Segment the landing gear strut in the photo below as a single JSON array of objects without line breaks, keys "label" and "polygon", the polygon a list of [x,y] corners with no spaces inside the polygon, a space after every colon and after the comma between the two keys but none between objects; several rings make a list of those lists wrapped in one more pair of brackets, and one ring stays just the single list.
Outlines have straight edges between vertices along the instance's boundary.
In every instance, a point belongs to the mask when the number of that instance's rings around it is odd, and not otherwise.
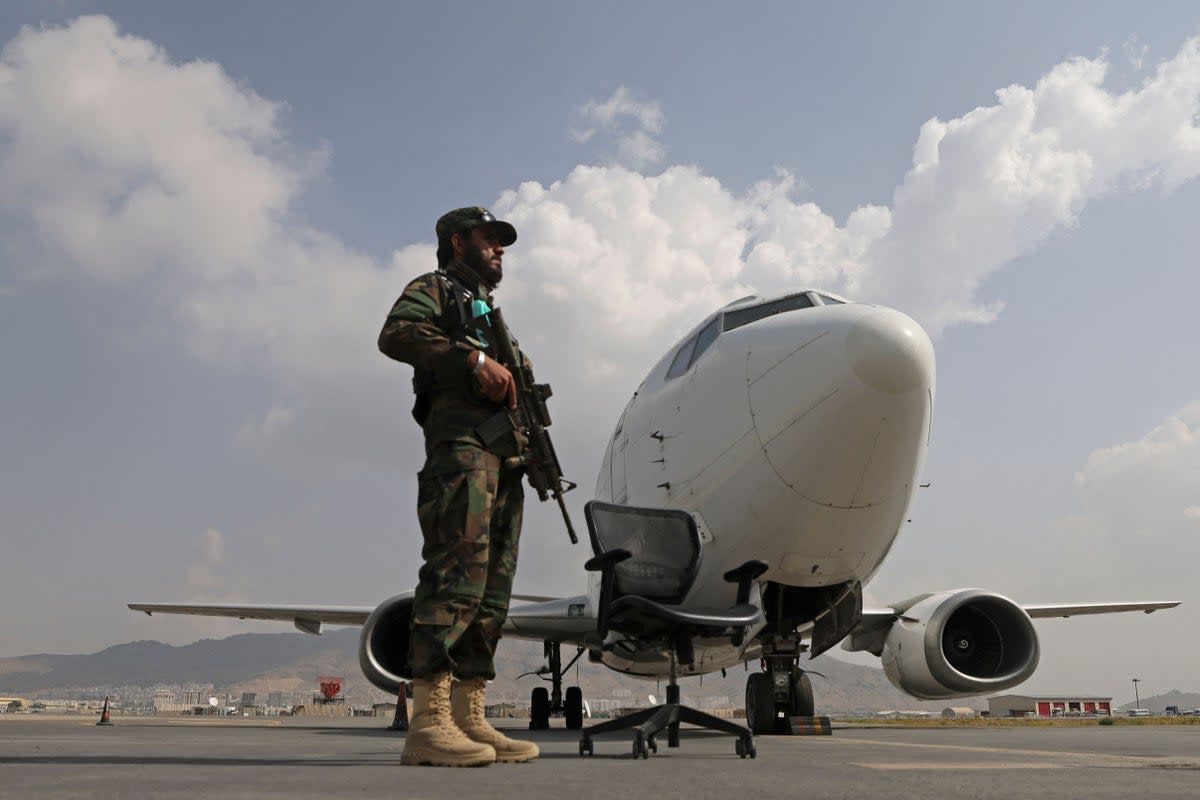
[{"label": "landing gear strut", "polygon": [[799,666],[799,657],[807,648],[793,638],[773,638],[763,643],[763,672],[751,674],[747,680],[746,695],[747,723],[753,734],[762,735],[790,732],[789,717],[812,717],[814,713],[813,691],[809,677]]},{"label": "landing gear strut", "polygon": [[531,710],[529,730],[548,729],[551,714],[563,714],[568,729],[576,730],[582,728],[583,716],[583,701],[581,689],[577,686],[567,687],[565,701],[562,689],[562,677],[578,660],[584,652],[584,647],[579,647],[575,657],[563,668],[561,656],[561,642],[545,641],[544,646],[544,655],[548,664],[533,673],[541,676],[550,675],[551,688],[548,692],[545,686],[532,689],[530,706]]}]

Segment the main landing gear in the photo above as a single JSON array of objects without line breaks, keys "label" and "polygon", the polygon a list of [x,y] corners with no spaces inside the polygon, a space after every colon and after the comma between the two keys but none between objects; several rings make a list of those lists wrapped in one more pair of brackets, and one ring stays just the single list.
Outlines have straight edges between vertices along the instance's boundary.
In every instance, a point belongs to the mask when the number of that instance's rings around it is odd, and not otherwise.
[{"label": "main landing gear", "polygon": [[563,714],[567,729],[576,730],[581,729],[583,724],[583,700],[581,688],[577,686],[568,687],[564,696],[562,689],[562,676],[578,661],[585,649],[580,646],[574,658],[564,667],[562,666],[560,642],[545,641],[544,652],[547,665],[530,674],[542,676],[549,675],[551,684],[550,691],[545,686],[533,688],[531,695],[531,710],[529,730],[548,729],[551,714]]},{"label": "main landing gear", "polygon": [[811,682],[807,673],[799,667],[799,658],[806,648],[795,639],[785,638],[774,638],[763,643],[763,672],[751,674],[748,678],[746,688],[746,704],[747,724],[753,734],[762,735],[790,732],[789,717],[813,717],[815,709]]}]

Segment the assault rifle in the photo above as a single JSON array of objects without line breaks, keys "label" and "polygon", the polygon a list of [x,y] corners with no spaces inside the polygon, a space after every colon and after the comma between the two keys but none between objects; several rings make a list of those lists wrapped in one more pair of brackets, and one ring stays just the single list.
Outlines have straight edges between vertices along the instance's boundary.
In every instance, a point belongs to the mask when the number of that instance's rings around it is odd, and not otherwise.
[{"label": "assault rifle", "polygon": [[570,540],[574,545],[578,540],[562,496],[578,485],[563,477],[559,461],[547,430],[551,421],[546,401],[553,393],[549,384],[535,384],[532,370],[524,359],[518,362],[514,345],[500,309],[496,307],[487,314],[489,326],[488,332],[498,361],[511,372],[516,385],[517,407],[506,411],[508,429],[517,434],[517,441],[527,441],[523,453],[505,460],[505,465],[511,467],[524,466],[529,483],[542,502],[552,497],[558,502]]}]

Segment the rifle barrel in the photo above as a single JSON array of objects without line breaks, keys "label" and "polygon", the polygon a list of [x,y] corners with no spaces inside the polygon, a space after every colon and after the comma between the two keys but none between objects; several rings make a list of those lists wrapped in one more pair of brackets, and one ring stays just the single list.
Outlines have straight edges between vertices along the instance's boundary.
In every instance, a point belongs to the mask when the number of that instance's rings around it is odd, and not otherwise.
[{"label": "rifle barrel", "polygon": [[555,496],[562,514],[571,543],[575,545],[578,541],[572,522],[569,515],[561,492],[556,492]]}]

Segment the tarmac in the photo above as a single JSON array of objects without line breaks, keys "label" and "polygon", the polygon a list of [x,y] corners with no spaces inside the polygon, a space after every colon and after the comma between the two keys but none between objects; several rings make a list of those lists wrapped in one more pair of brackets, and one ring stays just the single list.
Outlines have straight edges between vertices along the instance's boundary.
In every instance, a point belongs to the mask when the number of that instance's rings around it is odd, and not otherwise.
[{"label": "tarmac", "polygon": [[630,739],[624,734],[596,737],[593,757],[578,755],[578,733],[558,728],[530,733],[512,719],[512,734],[537,741],[543,755],[532,763],[461,769],[399,766],[403,734],[386,731],[384,719],[113,717],[113,727],[97,727],[94,717],[0,716],[0,798],[216,797],[293,798],[386,797],[483,799],[521,797],[599,797],[626,796],[709,798],[940,798],[1181,798],[1200,798],[1200,726],[1143,726],[919,728],[836,725],[832,736],[756,737],[757,759],[738,759],[732,738],[684,728],[680,749],[667,749],[664,737],[648,760],[633,760]]}]

